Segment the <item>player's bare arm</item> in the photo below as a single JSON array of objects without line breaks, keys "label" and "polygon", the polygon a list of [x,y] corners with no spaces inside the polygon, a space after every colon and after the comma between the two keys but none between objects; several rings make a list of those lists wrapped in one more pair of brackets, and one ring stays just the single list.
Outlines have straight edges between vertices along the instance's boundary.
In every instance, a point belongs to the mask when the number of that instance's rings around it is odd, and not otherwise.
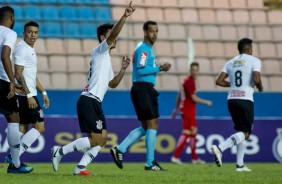
[{"label": "player's bare arm", "polygon": [[212,102],[208,100],[203,99],[199,97],[195,94],[192,94],[191,97],[194,102],[197,103],[203,104],[208,106],[212,106]]},{"label": "player's bare arm", "polygon": [[122,79],[126,70],[126,69],[129,65],[131,60],[130,59],[128,56],[124,56],[122,60],[122,65],[120,70],[118,74],[110,81],[108,86],[111,88],[116,88]]},{"label": "player's bare arm", "polygon": [[129,17],[135,10],[135,9],[132,5],[132,1],[131,1],[128,6],[125,10],[124,14],[120,19],[115,25],[112,30],[110,34],[107,38],[106,40],[108,45],[111,46],[114,41],[115,43],[116,38],[120,32],[123,26],[126,21],[127,17]]},{"label": "player's bare arm", "polygon": [[177,115],[177,114],[179,111],[180,106],[181,102],[181,93],[179,90],[176,100],[176,104],[174,109],[172,113],[172,119],[175,119]]},{"label": "player's bare arm", "polygon": [[216,85],[223,87],[230,87],[230,82],[226,81],[226,80],[228,76],[228,74],[224,72],[221,72],[221,73],[217,79],[216,81]]},{"label": "player's bare arm", "polygon": [[[26,93],[26,94],[30,94],[30,92],[28,88],[25,80],[23,74],[24,66],[16,65],[15,66],[15,75],[17,80],[19,84],[23,86],[23,88]],[[27,97],[27,101],[28,101],[29,108],[36,108],[38,106],[35,99],[32,97]]]},{"label": "player's bare arm", "polygon": [[10,91],[7,97],[9,99],[15,95],[15,87],[14,76],[12,68],[12,64],[10,59],[11,49],[9,46],[3,45],[1,54],[1,58],[3,65],[5,71],[10,81]]},{"label": "player's bare arm", "polygon": [[50,101],[48,96],[44,88],[40,82],[37,76],[36,79],[36,89],[42,93],[43,107],[45,108],[49,108],[50,104]]},{"label": "player's bare arm", "polygon": [[255,72],[257,71],[253,72],[253,79],[256,87],[258,88],[259,92],[263,92],[263,88],[261,79],[260,74],[260,72]]}]

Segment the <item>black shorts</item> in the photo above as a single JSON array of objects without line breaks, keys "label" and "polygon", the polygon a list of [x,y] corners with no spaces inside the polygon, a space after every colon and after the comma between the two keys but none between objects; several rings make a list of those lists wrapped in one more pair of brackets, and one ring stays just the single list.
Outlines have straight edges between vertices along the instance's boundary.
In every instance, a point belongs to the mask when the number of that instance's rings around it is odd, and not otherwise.
[{"label": "black shorts", "polygon": [[235,125],[234,128],[235,130],[245,132],[252,133],[254,118],[254,104],[253,102],[249,100],[231,99],[229,100],[228,101],[228,108],[231,115],[233,121]]},{"label": "black shorts", "polygon": [[44,116],[43,111],[40,105],[36,96],[33,96],[37,103],[37,107],[34,109],[29,108],[26,96],[18,96],[19,106],[19,112],[20,120],[20,124],[30,124],[30,123],[34,124],[38,122],[44,122]]},{"label": "black shorts", "polygon": [[91,132],[98,133],[102,133],[103,129],[107,130],[105,118],[102,108],[101,102],[93,98],[82,95],[81,95],[77,103],[77,113],[79,121],[80,128],[82,133],[93,133]]},{"label": "black shorts", "polygon": [[135,82],[137,83],[133,83],[133,85],[131,89],[131,97],[137,116],[139,121],[144,121],[159,118],[158,103],[158,99],[159,93],[154,89],[153,84],[145,82]]},{"label": "black shorts", "polygon": [[7,97],[10,91],[10,83],[6,81],[0,79],[0,113],[4,115],[6,117],[12,114],[19,112],[19,109],[17,97],[16,95],[9,99]]}]

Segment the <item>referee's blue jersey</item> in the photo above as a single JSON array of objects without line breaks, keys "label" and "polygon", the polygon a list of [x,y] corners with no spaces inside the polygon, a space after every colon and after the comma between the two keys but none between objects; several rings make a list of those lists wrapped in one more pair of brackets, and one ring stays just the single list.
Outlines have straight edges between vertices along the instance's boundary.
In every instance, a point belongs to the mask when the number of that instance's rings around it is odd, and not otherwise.
[{"label": "referee's blue jersey", "polygon": [[144,41],[139,43],[138,43],[135,49],[135,52],[133,56],[133,70],[132,79],[133,83],[136,82],[146,82],[151,83],[155,86],[156,80],[156,73],[160,72],[160,67],[156,65],[155,57],[153,49],[153,47],[148,44]]}]

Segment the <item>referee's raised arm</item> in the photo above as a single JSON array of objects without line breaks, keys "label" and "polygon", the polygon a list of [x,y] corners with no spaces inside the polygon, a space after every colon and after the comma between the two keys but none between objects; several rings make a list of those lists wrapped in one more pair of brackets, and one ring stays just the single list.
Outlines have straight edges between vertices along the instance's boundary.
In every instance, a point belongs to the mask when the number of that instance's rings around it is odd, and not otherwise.
[{"label": "referee's raised arm", "polygon": [[132,5],[132,1],[131,1],[128,6],[127,6],[123,15],[120,19],[115,25],[112,30],[110,34],[107,38],[106,40],[108,45],[112,45],[112,43],[113,43],[120,32],[123,26],[126,21],[127,17],[129,17],[135,10],[135,9]]}]

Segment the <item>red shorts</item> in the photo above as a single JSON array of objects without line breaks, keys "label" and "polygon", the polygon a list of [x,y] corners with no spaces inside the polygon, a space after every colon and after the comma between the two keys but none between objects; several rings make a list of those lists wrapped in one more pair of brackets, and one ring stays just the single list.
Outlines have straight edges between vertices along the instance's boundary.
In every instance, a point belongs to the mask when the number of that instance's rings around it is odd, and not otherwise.
[{"label": "red shorts", "polygon": [[195,116],[194,118],[187,116],[186,117],[183,113],[182,115],[183,129],[186,130],[191,130],[197,127],[197,124]]}]

